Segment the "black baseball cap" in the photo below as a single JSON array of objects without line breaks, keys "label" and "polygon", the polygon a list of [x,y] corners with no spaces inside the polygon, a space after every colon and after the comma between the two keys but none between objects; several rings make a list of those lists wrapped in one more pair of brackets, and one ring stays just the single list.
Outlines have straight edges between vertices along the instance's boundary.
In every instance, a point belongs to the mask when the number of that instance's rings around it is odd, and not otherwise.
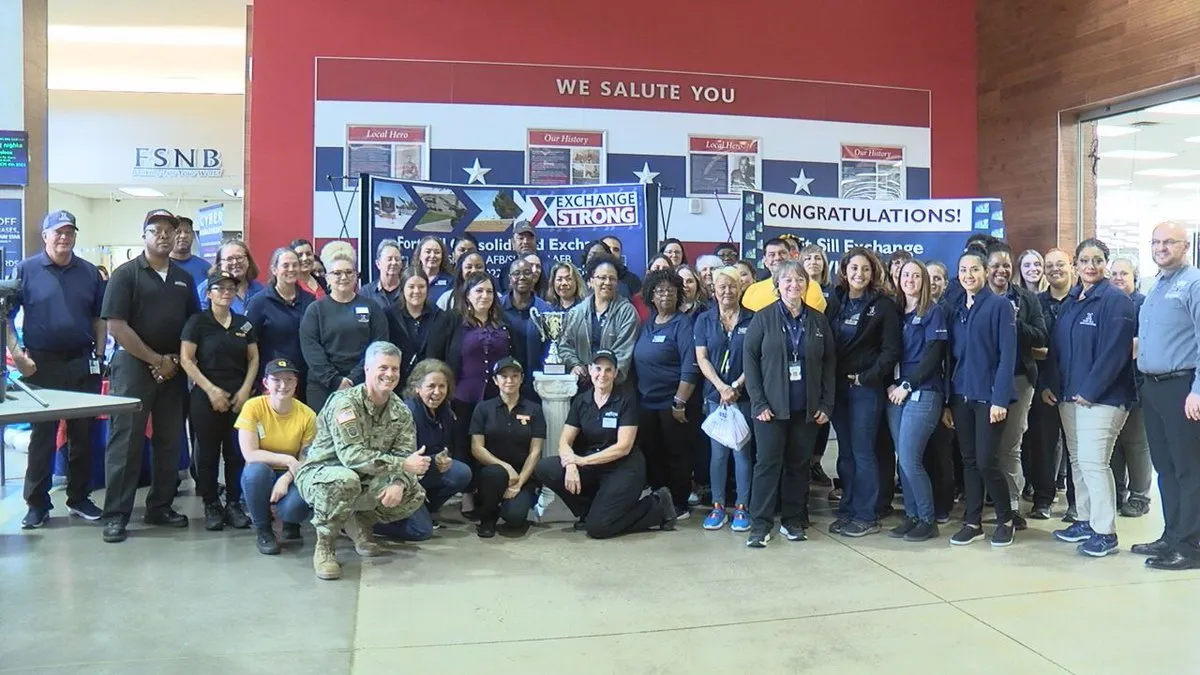
[{"label": "black baseball cap", "polygon": [[516,222],[513,227],[513,233],[517,234],[527,233],[534,234],[534,228],[528,221],[522,220]]},{"label": "black baseball cap", "polygon": [[269,376],[284,373],[288,373],[299,374],[300,369],[288,359],[280,358],[271,361],[266,365],[265,374]]},{"label": "black baseball cap", "polygon": [[230,281],[237,285],[238,281],[233,275],[225,271],[218,271],[208,276],[205,287],[208,291],[222,281]]},{"label": "black baseball cap", "polygon": [[169,211],[165,209],[153,209],[146,214],[144,221],[144,227],[147,227],[157,222],[167,222],[173,227],[179,227],[179,221],[177,217]]},{"label": "black baseball cap", "polygon": [[524,370],[522,364],[513,357],[509,356],[501,359],[494,364],[492,371],[493,375],[499,375],[505,368],[515,368],[523,374]]},{"label": "black baseball cap", "polygon": [[615,368],[618,364],[618,360],[616,355],[612,350],[606,349],[599,349],[592,356],[591,363],[595,364],[602,359],[607,359],[612,363]]}]

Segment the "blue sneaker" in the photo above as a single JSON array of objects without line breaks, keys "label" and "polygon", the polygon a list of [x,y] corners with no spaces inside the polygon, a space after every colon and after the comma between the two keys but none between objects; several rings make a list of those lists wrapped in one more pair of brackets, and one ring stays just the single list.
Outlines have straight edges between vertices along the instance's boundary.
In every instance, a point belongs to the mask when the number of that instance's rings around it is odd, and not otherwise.
[{"label": "blue sneaker", "polygon": [[735,509],[732,521],[731,530],[735,532],[745,532],[750,530],[752,526],[752,520],[749,515],[748,511],[744,505],[738,505]]},{"label": "blue sneaker", "polygon": [[1052,532],[1053,536],[1063,542],[1074,543],[1082,542],[1086,541],[1095,535],[1095,533],[1088,522],[1078,522],[1073,522],[1067,529],[1056,530]]},{"label": "blue sneaker", "polygon": [[1091,537],[1077,547],[1077,551],[1082,554],[1094,557],[1102,557],[1119,552],[1118,538],[1116,534],[1104,534],[1094,533]]},{"label": "blue sneaker", "polygon": [[728,516],[724,507],[719,504],[714,504],[713,508],[703,522],[702,527],[707,530],[718,530],[722,528],[728,520]]}]

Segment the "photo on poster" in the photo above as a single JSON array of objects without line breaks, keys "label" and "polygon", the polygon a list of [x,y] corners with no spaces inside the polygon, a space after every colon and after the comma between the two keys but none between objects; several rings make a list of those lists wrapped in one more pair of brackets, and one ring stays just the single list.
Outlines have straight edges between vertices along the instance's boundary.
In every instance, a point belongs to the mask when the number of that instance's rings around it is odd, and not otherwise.
[{"label": "photo on poster", "polygon": [[906,199],[906,185],[903,147],[889,146],[842,144],[839,183],[839,197],[845,199],[896,200]]},{"label": "photo on poster", "polygon": [[716,194],[724,195],[729,194],[729,155],[720,154],[690,153],[689,158],[689,193],[694,195],[709,196]]},{"label": "photo on poster", "polygon": [[467,208],[453,189],[440,187],[426,186],[419,186],[414,188],[418,196],[424,204],[426,211],[413,229],[417,232],[424,234],[432,233],[437,234],[444,234],[453,232],[461,220],[467,213]]},{"label": "photo on poster", "polygon": [[690,197],[713,197],[734,196],[747,189],[757,189],[761,184],[760,139],[705,136],[689,136],[688,149],[688,193]]},{"label": "photo on poster", "polygon": [[596,185],[605,182],[605,153],[606,133],[599,131],[548,129],[527,129],[526,180],[529,185]]},{"label": "photo on poster", "polygon": [[420,180],[423,176],[423,161],[424,155],[422,146],[416,145],[396,145],[395,150],[395,164],[393,170],[393,177],[411,180]]},{"label": "photo on poster", "polygon": [[732,169],[730,173],[729,183],[731,192],[737,192],[748,189],[757,189],[758,185],[758,173],[752,157],[743,155],[737,158],[736,164],[731,164]]},{"label": "photo on poster", "polygon": [[470,193],[471,198],[478,208],[479,212],[467,227],[465,231],[475,233],[502,233],[509,229],[515,220],[521,213],[521,209],[514,199],[511,189],[485,189],[473,188]]},{"label": "photo on poster", "polygon": [[402,185],[391,183],[380,183],[375,191],[373,205],[374,221],[376,227],[391,229],[400,229],[419,209],[408,192]]},{"label": "photo on poster", "polygon": [[572,170],[571,179],[571,184],[578,185],[592,185],[601,183],[601,151],[593,148],[579,148],[572,150],[571,163]]}]

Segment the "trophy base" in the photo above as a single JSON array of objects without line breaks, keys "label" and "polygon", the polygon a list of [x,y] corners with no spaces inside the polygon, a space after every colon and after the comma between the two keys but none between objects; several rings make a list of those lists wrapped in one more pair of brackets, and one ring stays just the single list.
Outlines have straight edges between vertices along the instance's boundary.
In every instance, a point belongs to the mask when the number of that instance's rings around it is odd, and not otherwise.
[{"label": "trophy base", "polygon": [[543,373],[547,375],[564,375],[567,373],[565,364],[544,364],[542,370]]}]

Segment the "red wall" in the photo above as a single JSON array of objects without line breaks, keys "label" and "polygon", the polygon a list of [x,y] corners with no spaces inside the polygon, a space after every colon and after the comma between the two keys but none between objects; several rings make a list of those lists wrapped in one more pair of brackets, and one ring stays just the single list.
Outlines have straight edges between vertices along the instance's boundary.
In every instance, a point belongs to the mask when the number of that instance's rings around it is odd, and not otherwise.
[{"label": "red wall", "polygon": [[311,236],[313,173],[313,117],[314,57],[319,56],[383,57],[605,66],[782,77],[910,87],[932,90],[932,197],[977,196],[975,3],[956,0],[797,2],[744,2],[718,6],[722,11],[698,10],[699,3],[671,0],[656,3],[637,0],[611,0],[602,4],[526,0],[494,1],[366,0],[333,3],[326,0],[255,0],[253,11],[253,89],[250,110],[247,237],[258,260],[265,260],[271,249],[297,236]]}]

